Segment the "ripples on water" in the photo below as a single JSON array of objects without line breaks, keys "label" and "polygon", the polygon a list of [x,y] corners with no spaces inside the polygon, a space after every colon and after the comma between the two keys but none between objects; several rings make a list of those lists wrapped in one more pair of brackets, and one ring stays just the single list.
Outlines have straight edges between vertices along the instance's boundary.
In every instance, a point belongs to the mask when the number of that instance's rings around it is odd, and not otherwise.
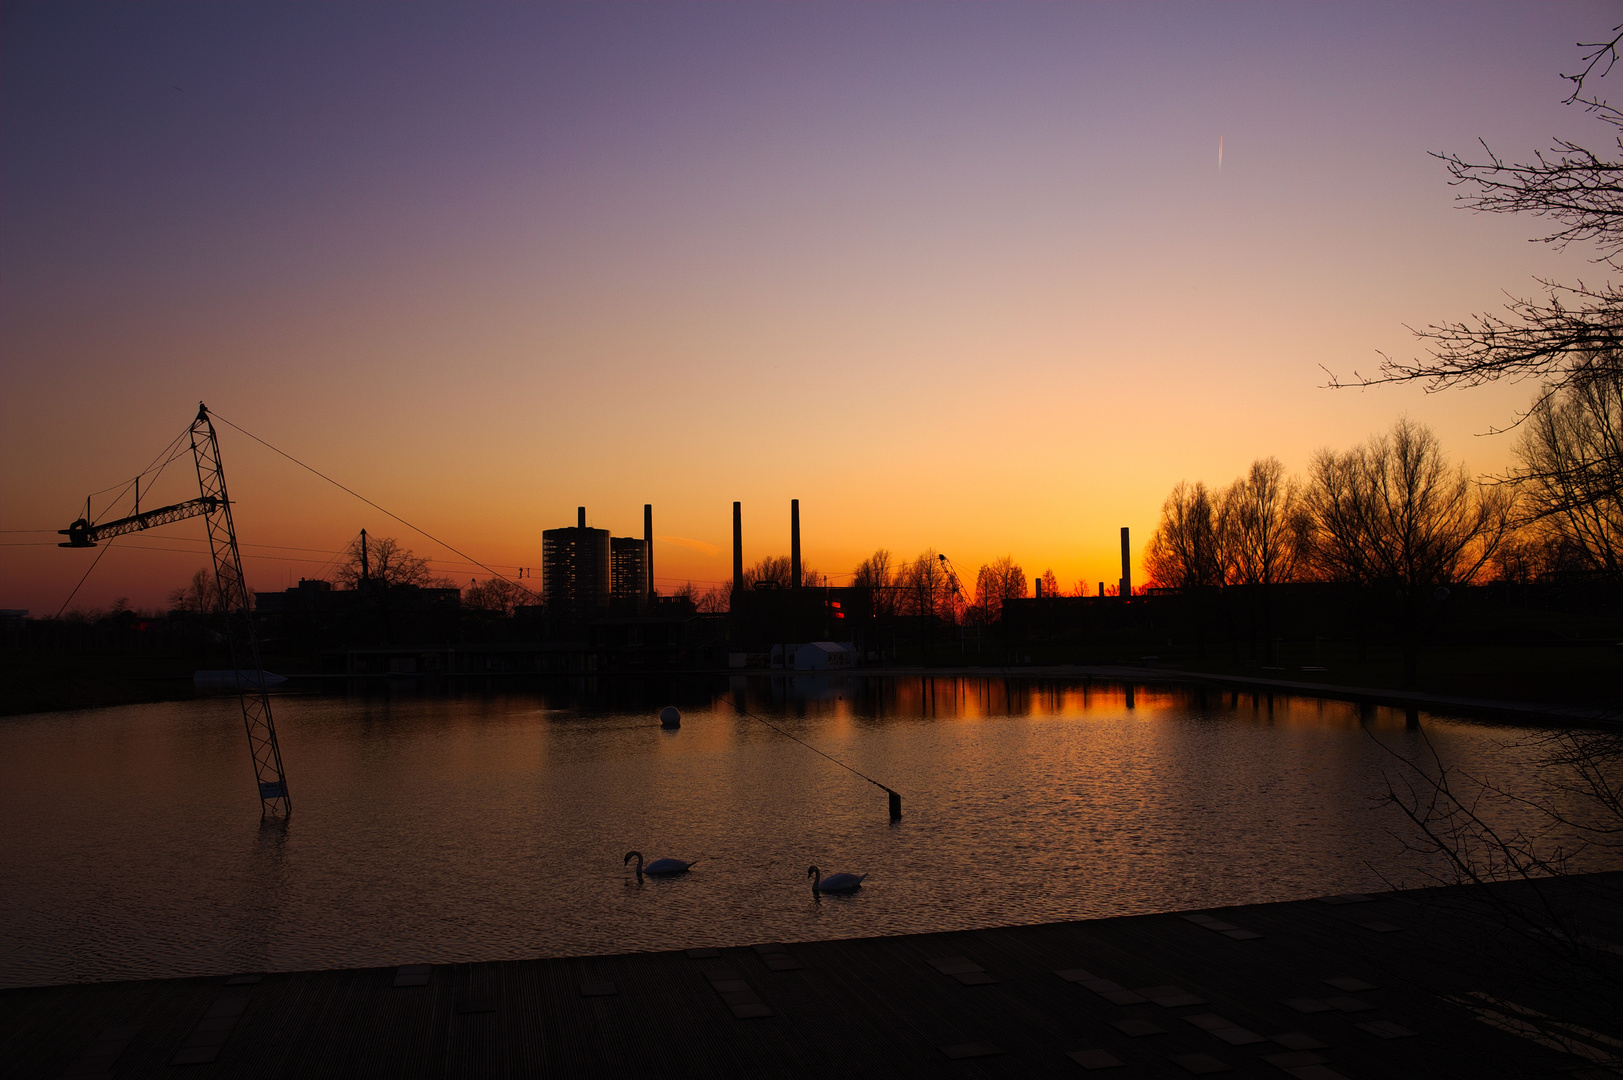
[{"label": "ripples on water", "polygon": [[[1427,880],[1389,832],[1402,824],[1377,802],[1393,759],[1372,736],[1403,753],[1423,753],[1420,734],[1398,713],[1327,701],[1138,688],[1130,707],[1124,688],[979,679],[795,678],[786,694],[782,677],[717,684],[756,712],[904,794],[905,819],[890,823],[884,792],[705,694],[674,733],[658,728],[656,700],[629,712],[570,707],[539,693],[475,697],[278,697],[274,709],[297,812],[287,827],[261,827],[239,715],[228,698],[0,720],[0,986],[223,972],[481,960],[885,934],[1271,901]],[[1516,784],[1530,768],[1511,745],[1529,731],[1424,716],[1424,733],[1445,759]],[[628,849],[700,860],[689,875],[637,884],[620,859]],[[858,895],[813,900],[804,874],[808,864],[872,875]]]}]

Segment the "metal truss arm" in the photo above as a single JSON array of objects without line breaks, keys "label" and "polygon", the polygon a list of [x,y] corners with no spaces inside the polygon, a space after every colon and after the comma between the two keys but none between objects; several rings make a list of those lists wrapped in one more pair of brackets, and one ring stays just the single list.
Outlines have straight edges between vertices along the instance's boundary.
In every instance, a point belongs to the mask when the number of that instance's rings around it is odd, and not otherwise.
[{"label": "metal truss arm", "polygon": [[83,518],[76,521],[67,529],[59,530],[59,534],[67,536],[69,541],[58,546],[77,548],[96,546],[98,541],[211,513],[217,509],[217,500],[211,497],[203,497],[103,523],[92,523]]}]

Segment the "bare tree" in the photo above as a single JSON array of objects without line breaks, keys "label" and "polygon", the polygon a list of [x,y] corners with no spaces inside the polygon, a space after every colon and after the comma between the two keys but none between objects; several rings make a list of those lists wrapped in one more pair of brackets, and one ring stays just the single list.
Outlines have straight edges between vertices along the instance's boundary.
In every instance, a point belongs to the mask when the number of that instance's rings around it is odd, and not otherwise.
[{"label": "bare tree", "polygon": [[1577,554],[1588,567],[1617,577],[1623,570],[1623,365],[1584,363],[1576,369],[1577,376],[1563,387],[1543,395],[1526,419],[1516,449],[1519,466],[1510,474],[1521,494],[1525,519],[1538,524],[1556,546]]},{"label": "bare tree", "polygon": [[[1520,1028],[1596,1061],[1594,1050],[1570,1039],[1573,1032],[1615,1024],[1618,995],[1623,992],[1623,952],[1597,935],[1584,899],[1611,903],[1580,882],[1575,906],[1571,890],[1547,890],[1550,879],[1615,864],[1623,849],[1623,736],[1615,730],[1576,730],[1544,732],[1507,747],[1518,757],[1538,766],[1536,778],[1526,790],[1513,790],[1445,763],[1428,742],[1426,754],[1412,759],[1383,744],[1399,765],[1387,775],[1387,803],[1401,812],[1414,827],[1405,847],[1426,856],[1439,883],[1479,887],[1452,891],[1443,917],[1454,923],[1462,916],[1483,918],[1520,939],[1522,948],[1505,953],[1490,951],[1476,958],[1486,983],[1504,983],[1508,974],[1524,993],[1535,987],[1545,1005],[1539,1012],[1511,1005]],[[1484,886],[1507,881],[1519,881],[1527,888],[1516,893]]]},{"label": "bare tree", "polygon": [[745,568],[743,575],[744,588],[753,589],[759,585],[783,588],[788,588],[792,583],[792,567],[789,555],[765,556],[752,566]]},{"label": "bare tree", "polygon": [[[456,587],[450,580],[433,574],[426,559],[418,556],[393,537],[369,538],[365,542],[365,559],[368,579],[388,586],[407,585],[422,587]],[[348,588],[356,588],[361,580],[363,555],[361,538],[357,537],[347,546],[335,571],[335,576],[340,584]]]},{"label": "bare tree", "polygon": [[1342,454],[1323,448],[1314,457],[1304,501],[1313,537],[1309,558],[1314,575],[1322,580],[1366,586],[1372,581],[1372,561],[1366,548],[1366,519],[1370,516],[1368,487],[1365,481],[1364,451],[1358,449]]},{"label": "bare tree", "polygon": [[924,617],[930,619],[951,618],[954,608],[954,600],[950,592],[950,584],[938,554],[930,548],[904,566],[898,576],[899,592],[899,614]]},{"label": "bare tree", "polygon": [[[730,609],[732,591],[730,580],[713,586],[696,596],[696,606],[701,613],[712,614],[727,613]],[[687,588],[692,589],[691,581]]]},{"label": "bare tree", "polygon": [[1548,578],[1554,574],[1594,569],[1586,555],[1571,541],[1561,536],[1558,530],[1541,521],[1523,525],[1503,541],[1493,557],[1487,572],[1492,579],[1517,584],[1526,584]]},{"label": "bare tree", "polygon": [[498,577],[491,577],[482,582],[474,580],[462,591],[464,607],[510,618],[514,615],[518,607],[539,602],[537,597],[516,582]]},{"label": "bare tree", "polygon": [[1264,655],[1277,662],[1273,622],[1275,585],[1296,579],[1298,567],[1303,564],[1308,545],[1308,531],[1298,484],[1286,474],[1284,467],[1275,457],[1255,460],[1250,469],[1219,495],[1215,529],[1218,557],[1230,584],[1249,587],[1240,594],[1249,608],[1253,635],[1260,635]]},{"label": "bare tree", "polygon": [[1405,418],[1398,421],[1390,432],[1342,455],[1323,450],[1315,460],[1312,486],[1307,502],[1314,522],[1317,562],[1362,585],[1379,586],[1397,612],[1403,639],[1406,667],[1410,681],[1415,677],[1420,619],[1428,608],[1445,598],[1449,587],[1472,582],[1493,557],[1511,529],[1512,498],[1505,488],[1477,488],[1462,467],[1451,469],[1433,432]]},{"label": "bare tree", "polygon": [[855,568],[852,585],[871,590],[873,615],[880,617],[893,616],[897,610],[896,574],[893,568],[893,557],[889,549],[879,548]]},{"label": "bare tree", "polygon": [[1284,467],[1275,457],[1255,460],[1247,474],[1234,482],[1224,493],[1221,500],[1230,579],[1239,584],[1269,586],[1294,579],[1307,551],[1306,519],[1297,483],[1286,474]]},{"label": "bare tree", "polygon": [[1182,594],[1180,605],[1194,635],[1198,653],[1204,657],[1207,645],[1207,623],[1219,601],[1218,591],[1226,581],[1228,560],[1225,538],[1228,531],[1220,499],[1209,492],[1204,483],[1180,481],[1163,503],[1161,519],[1145,548],[1145,565],[1150,586],[1178,589]]},{"label": "bare tree", "polygon": [[1503,490],[1476,488],[1464,468],[1450,469],[1435,434],[1423,426],[1401,418],[1388,435],[1378,436],[1363,449],[1362,470],[1368,493],[1367,542],[1375,578],[1398,583],[1407,594],[1418,596],[1438,587],[1469,583],[1489,560],[1510,529],[1511,500]]},{"label": "bare tree", "polygon": [[[1385,358],[1378,376],[1351,380],[1355,385],[1422,380],[1431,390],[1474,385],[1507,377],[1544,379],[1548,393],[1566,387],[1595,356],[1616,371],[1623,354],[1623,292],[1613,285],[1564,285],[1542,280],[1543,298],[1513,300],[1505,315],[1480,315],[1468,322],[1436,324],[1415,333],[1430,345],[1430,356],[1403,362]],[[1550,221],[1555,227],[1540,240],[1561,249],[1575,242],[1591,242],[1599,253],[1594,261],[1613,271],[1623,265],[1623,138],[1614,134],[1611,146],[1598,153],[1568,140],[1555,140],[1553,148],[1524,163],[1507,162],[1483,144],[1485,158],[1471,161],[1457,154],[1433,154],[1445,164],[1453,185],[1467,188],[1458,197],[1459,206],[1478,212],[1524,214]],[[1589,44],[1583,71],[1566,77],[1575,84],[1567,103],[1578,103],[1613,128],[1623,127],[1623,113],[1596,96],[1583,97],[1586,80],[1604,78],[1616,63],[1623,26],[1613,28],[1611,40]]]},{"label": "bare tree", "polygon": [[1146,546],[1145,563],[1150,583],[1158,587],[1188,589],[1222,584],[1225,576],[1224,559],[1219,547],[1217,508],[1204,483],[1191,484],[1180,480],[1163,504],[1161,520]]},{"label": "bare tree", "polygon": [[977,576],[975,597],[972,609],[983,623],[988,625],[1001,621],[1002,605],[1005,600],[1023,598],[1027,590],[1027,581],[1024,569],[1014,562],[1012,556],[1006,555],[980,567]]},{"label": "bare tree", "polygon": [[194,572],[191,578],[186,584],[171,591],[168,598],[171,608],[198,614],[215,614],[225,610],[224,601],[215,576],[211,571],[201,568]]},{"label": "bare tree", "polygon": [[1051,569],[1046,569],[1038,580],[1040,580],[1042,594],[1045,598],[1061,596],[1061,589],[1057,577]]},{"label": "bare tree", "polygon": [[[744,588],[753,590],[760,582],[764,587],[789,588],[793,585],[793,570],[791,558],[787,555],[765,556],[755,564],[743,570]],[[813,586],[821,583],[822,575],[811,567],[803,564],[801,578],[802,585]]]}]

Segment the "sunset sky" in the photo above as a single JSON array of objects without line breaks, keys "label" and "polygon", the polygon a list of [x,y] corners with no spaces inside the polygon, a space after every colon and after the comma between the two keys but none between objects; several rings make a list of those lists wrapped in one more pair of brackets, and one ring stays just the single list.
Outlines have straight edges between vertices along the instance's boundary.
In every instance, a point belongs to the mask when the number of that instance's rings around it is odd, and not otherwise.
[{"label": "sunset sky", "polygon": [[[872,549],[945,551],[965,573],[1001,554],[1064,582],[1115,580],[1119,527],[1131,526],[1137,556],[1169,488],[1182,478],[1224,484],[1262,455],[1301,473],[1319,447],[1347,448],[1406,414],[1436,429],[1454,458],[1485,474],[1510,461],[1510,438],[1481,436],[1530,400],[1527,383],[1428,396],[1415,387],[1332,391],[1323,384],[1417,349],[1406,328],[1490,311],[1543,278],[1601,280],[1588,251],[1531,244],[1539,223],[1460,211],[1432,150],[1528,157],[1557,137],[1603,146],[1607,129],[1563,100],[1580,51],[1618,21],[1616,4],[15,4],[0,11],[0,607],[54,614],[96,555],[53,546],[91,492],[129,479],[187,426],[199,402],[494,567],[538,566],[542,529],[571,524],[584,503],[591,525],[640,536],[642,504],[654,503],[658,586],[728,577],[731,501],[743,501],[746,561],[788,551],[789,499],[800,498],[806,561],[838,582]],[[251,586],[275,589],[317,572],[359,529],[399,537],[461,583],[485,573],[225,427],[223,453]],[[117,542],[72,603],[156,605],[206,560],[199,520]],[[180,461],[143,505],[196,496],[195,475]]]}]

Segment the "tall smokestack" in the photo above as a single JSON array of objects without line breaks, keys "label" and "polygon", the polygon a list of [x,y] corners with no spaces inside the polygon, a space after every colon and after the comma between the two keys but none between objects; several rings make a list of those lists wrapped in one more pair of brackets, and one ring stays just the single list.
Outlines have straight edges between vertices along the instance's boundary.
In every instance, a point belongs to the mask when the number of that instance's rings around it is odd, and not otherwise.
[{"label": "tall smokestack", "polygon": [[647,591],[650,598],[657,595],[654,583],[652,557],[652,544],[653,538],[652,527],[652,509],[651,504],[645,504],[644,511],[645,564],[647,575]]},{"label": "tall smokestack", "polygon": [[1131,580],[1129,527],[1122,527],[1120,531],[1121,539],[1121,576],[1120,593],[1125,598],[1129,598],[1132,594]]},{"label": "tall smokestack", "polygon": [[792,587],[797,589],[801,587],[802,581],[800,531],[799,508],[798,499],[791,499],[791,559]]},{"label": "tall smokestack", "polygon": [[736,501],[733,504],[733,576],[732,580],[733,590],[735,595],[743,589],[743,562],[741,528],[741,503]]},{"label": "tall smokestack", "polygon": [[583,529],[586,527],[586,508],[583,506],[578,508],[577,523],[577,527]]}]

